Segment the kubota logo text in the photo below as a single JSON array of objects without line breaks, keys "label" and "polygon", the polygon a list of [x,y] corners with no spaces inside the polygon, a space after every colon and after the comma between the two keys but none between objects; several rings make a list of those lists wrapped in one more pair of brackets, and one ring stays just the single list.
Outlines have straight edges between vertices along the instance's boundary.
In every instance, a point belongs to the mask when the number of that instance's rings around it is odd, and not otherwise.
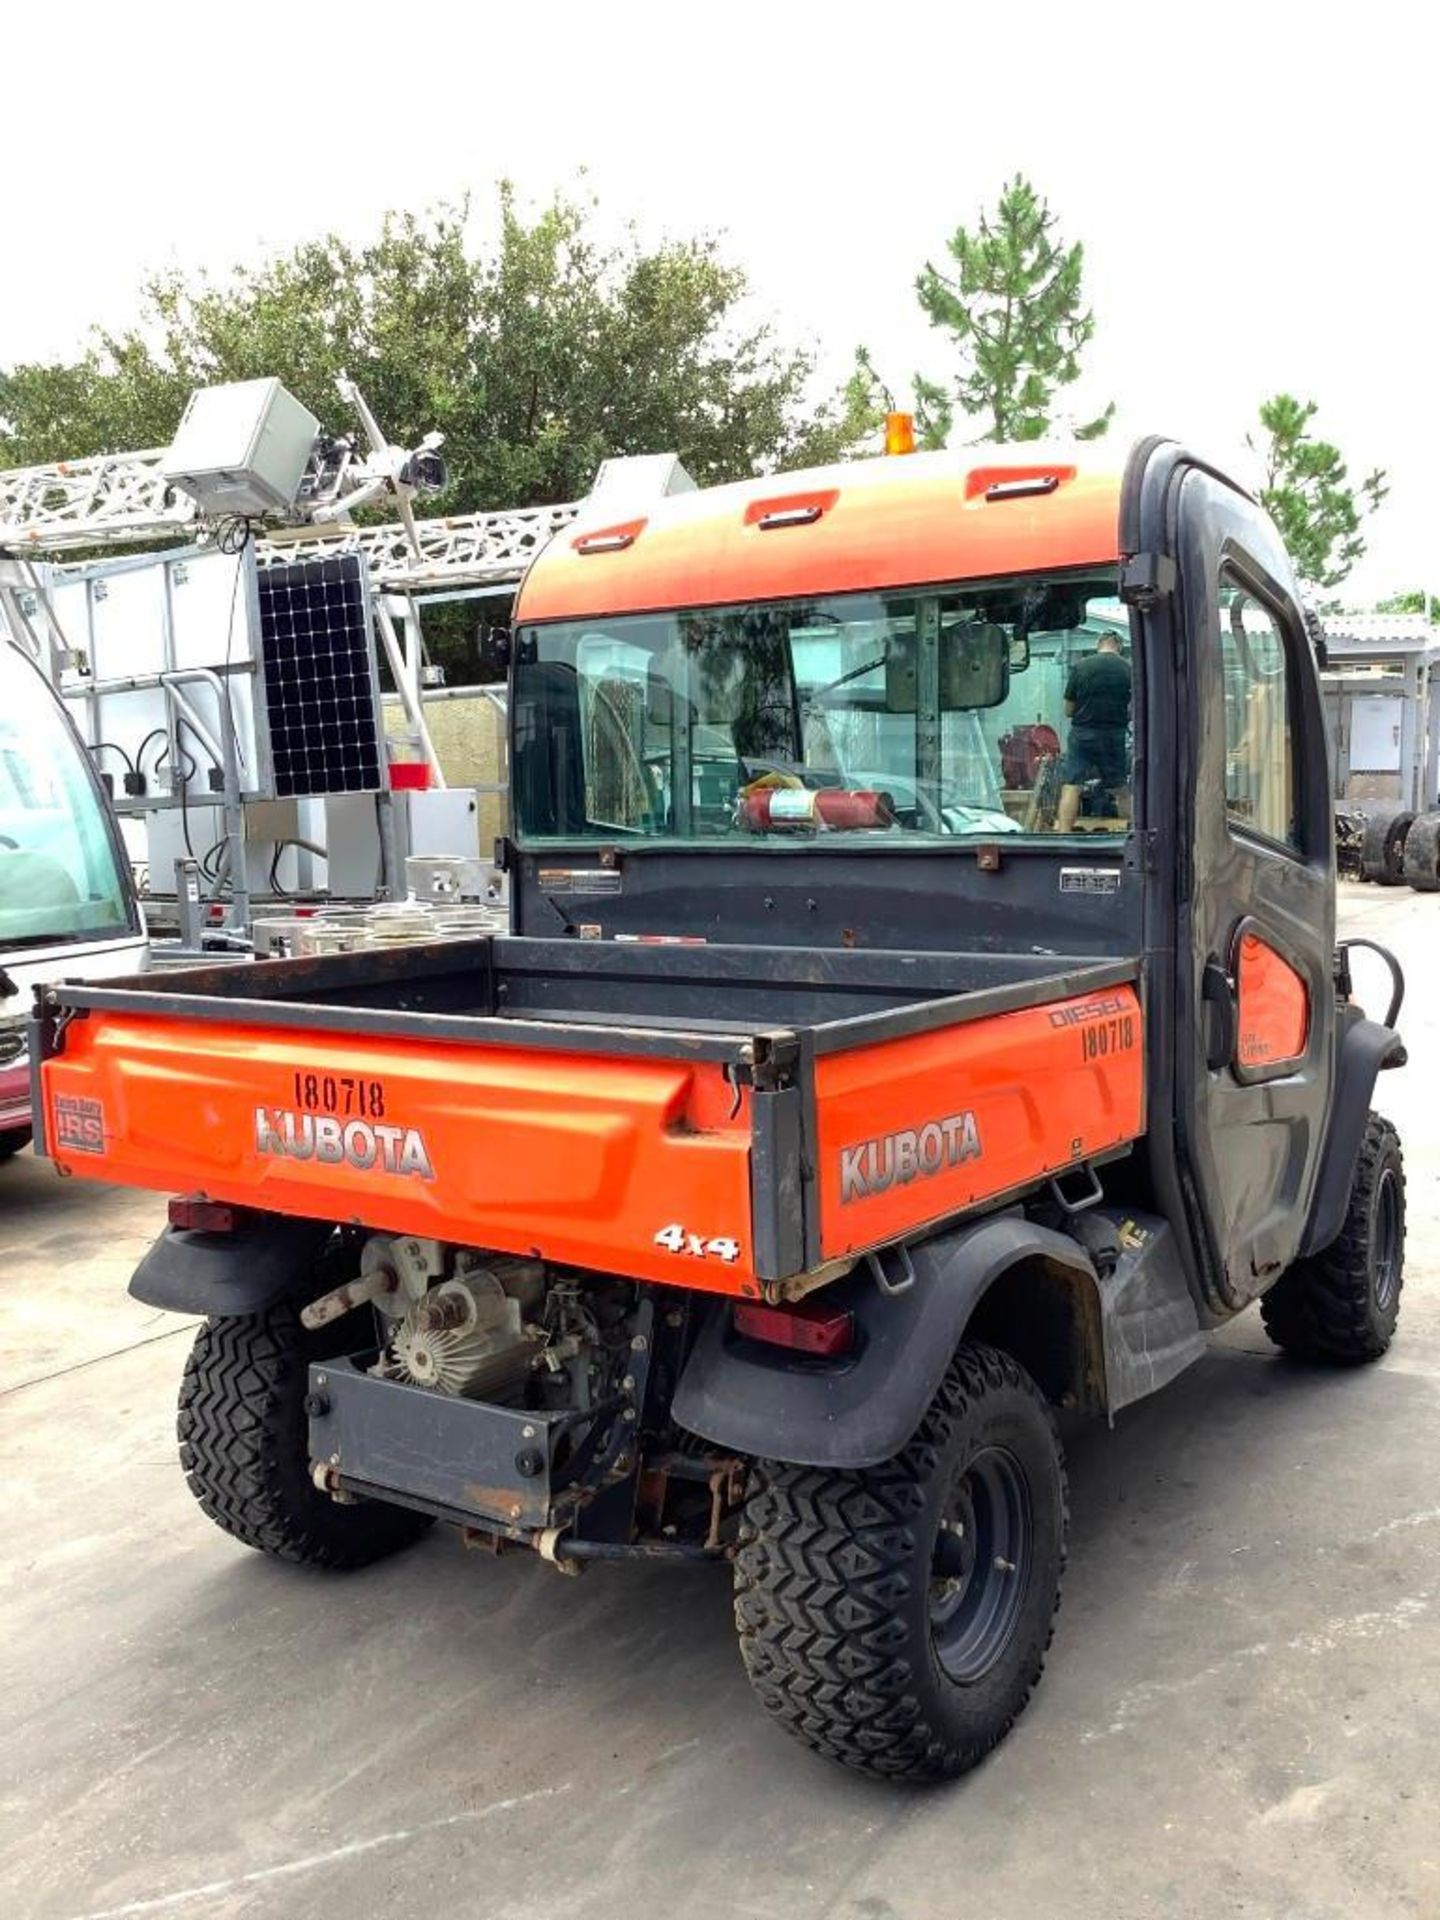
[{"label": "kubota logo text", "polygon": [[841,1203],[847,1203],[923,1177],[930,1177],[965,1161],[981,1157],[983,1150],[974,1113],[968,1110],[921,1126],[873,1138],[841,1149]]},{"label": "kubota logo text", "polygon": [[343,1120],[339,1117],[260,1106],[255,1109],[255,1139],[257,1153],[334,1165],[344,1162],[362,1171],[374,1169],[430,1180],[434,1177],[433,1165],[420,1129],[361,1119]]}]

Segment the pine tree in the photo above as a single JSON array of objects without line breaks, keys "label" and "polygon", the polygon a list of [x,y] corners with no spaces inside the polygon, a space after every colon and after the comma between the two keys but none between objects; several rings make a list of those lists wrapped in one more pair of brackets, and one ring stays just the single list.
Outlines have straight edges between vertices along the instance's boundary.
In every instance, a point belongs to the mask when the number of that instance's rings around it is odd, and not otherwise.
[{"label": "pine tree", "polygon": [[1258,417],[1266,438],[1258,449],[1252,438],[1249,445],[1260,454],[1265,468],[1260,500],[1275,521],[1301,581],[1312,588],[1333,588],[1343,581],[1367,549],[1360,531],[1362,520],[1376,511],[1389,492],[1386,472],[1375,468],[1355,489],[1349,483],[1347,466],[1337,446],[1311,437],[1307,429],[1318,408],[1283,392],[1261,404]]},{"label": "pine tree", "polygon": [[[988,421],[981,438],[999,441],[1034,441],[1052,429],[1055,394],[1079,378],[1081,352],[1093,335],[1095,322],[1082,297],[1083,245],[1064,246],[1055,234],[1055,215],[1022,174],[1005,185],[993,214],[982,212],[974,232],[958,227],[947,244],[952,266],[948,273],[927,262],[915,286],[930,323],[952,335],[960,358],[960,373],[952,388],[917,375],[915,383],[921,436],[928,446],[945,445],[957,410]],[[1112,404],[1100,417],[1069,429],[1077,438],[1090,439],[1104,432],[1114,411]]]}]

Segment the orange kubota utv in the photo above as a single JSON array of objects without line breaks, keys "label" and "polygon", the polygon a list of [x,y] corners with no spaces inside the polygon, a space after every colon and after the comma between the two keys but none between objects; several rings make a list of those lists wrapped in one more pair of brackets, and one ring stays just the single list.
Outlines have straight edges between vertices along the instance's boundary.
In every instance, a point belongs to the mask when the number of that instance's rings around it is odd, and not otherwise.
[{"label": "orange kubota utv", "polygon": [[1172,443],[1147,441],[1120,471],[1017,449],[880,460],[676,496],[623,523],[583,523],[543,551],[520,592],[510,650],[512,932],[504,937],[189,971],[42,995],[34,1032],[44,1149],[69,1173],[171,1191],[172,1223],[134,1277],[139,1299],[204,1316],[181,1391],[181,1461],[203,1510],[239,1540],[290,1561],[351,1568],[412,1541],[434,1518],[566,1567],[631,1556],[731,1562],[741,1652],[761,1703],[812,1748],[884,1776],[947,1777],[975,1763],[1011,1726],[1040,1674],[1059,1592],[1068,1516],[1056,1406],[1113,1416],[1194,1361],[1210,1329],[1255,1300],[1281,1347],[1345,1365],[1378,1356],[1393,1336],[1401,1284],[1405,1191],[1397,1134],[1370,1110],[1377,1071],[1404,1059],[1393,1021],[1362,1014],[1335,943],[1332,826],[1317,667],[1276,530],[1244,492]]}]

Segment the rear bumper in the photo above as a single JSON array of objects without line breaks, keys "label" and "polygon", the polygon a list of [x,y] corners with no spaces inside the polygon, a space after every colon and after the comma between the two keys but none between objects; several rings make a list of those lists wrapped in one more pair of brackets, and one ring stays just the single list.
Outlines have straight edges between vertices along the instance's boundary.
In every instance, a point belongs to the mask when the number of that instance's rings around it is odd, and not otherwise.
[{"label": "rear bumper", "polygon": [[635,1430],[634,1401],[619,1401],[583,1415],[526,1410],[437,1394],[434,1390],[374,1377],[351,1357],[312,1364],[309,1370],[309,1450],[312,1463],[342,1489],[398,1501],[450,1520],[519,1537],[572,1522],[583,1500]]}]

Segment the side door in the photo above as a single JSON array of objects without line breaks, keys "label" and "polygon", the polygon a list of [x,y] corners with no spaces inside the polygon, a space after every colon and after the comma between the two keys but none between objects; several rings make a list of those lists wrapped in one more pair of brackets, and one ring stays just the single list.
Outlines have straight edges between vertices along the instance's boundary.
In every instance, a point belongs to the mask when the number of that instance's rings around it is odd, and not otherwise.
[{"label": "side door", "polygon": [[1182,483],[1177,524],[1186,667],[1180,687],[1182,853],[1177,921],[1176,1131],[1210,1253],[1211,1279],[1221,1300],[1235,1308],[1262,1291],[1298,1252],[1314,1191],[1330,1100],[1335,1037],[1333,823],[1320,683],[1286,558],[1271,524],[1256,507],[1206,473],[1192,470]]}]

